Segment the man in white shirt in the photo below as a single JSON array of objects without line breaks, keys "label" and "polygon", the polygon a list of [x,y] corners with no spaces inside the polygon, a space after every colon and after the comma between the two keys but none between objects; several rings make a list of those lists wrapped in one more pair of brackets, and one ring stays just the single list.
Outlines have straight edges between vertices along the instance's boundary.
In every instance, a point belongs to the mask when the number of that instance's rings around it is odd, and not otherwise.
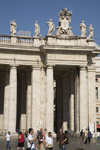
[{"label": "man in white shirt", "polygon": [[98,142],[100,139],[100,132],[98,130],[97,134]]},{"label": "man in white shirt", "polygon": [[5,141],[7,141],[6,149],[11,149],[10,145],[11,135],[9,130],[7,134],[6,133]]},{"label": "man in white shirt", "polygon": [[33,135],[34,131],[31,127],[29,130],[29,134],[27,140],[27,150],[29,149],[30,150],[35,150],[35,147],[34,140],[35,142],[37,138],[37,134],[34,139]]}]

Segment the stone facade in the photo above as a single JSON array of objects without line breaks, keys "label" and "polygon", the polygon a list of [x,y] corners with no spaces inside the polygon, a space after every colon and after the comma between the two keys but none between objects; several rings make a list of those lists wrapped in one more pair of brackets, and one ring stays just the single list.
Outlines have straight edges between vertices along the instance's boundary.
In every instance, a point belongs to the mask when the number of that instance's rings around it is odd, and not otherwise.
[{"label": "stone facade", "polygon": [[[100,52],[100,47],[95,43],[93,39],[82,36],[74,36],[72,32],[72,27],[68,27],[71,20],[72,12],[68,12],[66,8],[60,12],[59,17],[59,24],[56,34],[52,34],[52,32],[44,38],[38,37],[39,31],[36,36],[32,37],[26,37],[16,36],[15,34],[10,36],[0,35],[0,100],[0,129],[6,129],[11,131],[11,133],[15,133],[19,129],[28,129],[29,127],[33,127],[36,133],[40,128],[47,128],[47,130],[53,132],[53,131],[57,132],[59,128],[64,127],[64,130],[67,129],[77,132],[88,127],[92,130],[94,130],[96,126],[96,114],[95,107],[96,109],[95,90],[95,81],[98,69],[95,64],[95,58]],[[56,83],[56,96],[54,101],[54,80]],[[53,110],[55,105],[55,111]]]}]

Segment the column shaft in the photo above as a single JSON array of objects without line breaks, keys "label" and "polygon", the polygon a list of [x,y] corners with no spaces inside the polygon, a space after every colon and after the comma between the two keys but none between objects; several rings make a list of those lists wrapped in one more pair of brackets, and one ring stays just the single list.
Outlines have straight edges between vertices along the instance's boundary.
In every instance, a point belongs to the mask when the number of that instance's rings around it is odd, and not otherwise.
[{"label": "column shaft", "polygon": [[40,116],[41,124],[41,128],[45,128],[45,112],[46,114],[45,110],[46,112],[45,107],[46,109],[45,105],[46,97],[45,99],[46,91],[46,77],[44,68],[41,68],[41,79],[40,92]]},{"label": "column shaft", "polygon": [[57,98],[57,107],[56,105],[57,109],[57,113],[56,111],[57,115],[57,130],[58,132],[60,128],[62,128],[63,115],[62,110],[62,82],[61,78],[57,78],[56,82],[56,86]]},{"label": "column shaft", "polygon": [[71,85],[70,92],[70,99],[69,103],[70,111],[69,109],[70,117],[70,130],[74,131],[74,106],[75,92],[75,76],[74,71],[71,70],[70,79],[70,87]]},{"label": "column shaft", "polygon": [[46,127],[48,131],[49,132],[53,132],[53,126],[54,122],[53,119],[54,121],[53,117],[54,119],[53,108],[54,95],[53,88],[53,67],[47,67],[46,78],[47,79],[46,82],[47,80],[46,85],[47,85],[46,90]]},{"label": "column shaft", "polygon": [[31,108],[32,110],[31,101],[31,72],[29,71],[27,71],[27,87],[26,100],[26,127],[27,131],[31,126],[32,128],[31,119]]},{"label": "column shaft", "polygon": [[79,70],[77,69],[76,68],[75,77],[75,130],[78,134],[80,130],[79,129],[79,74],[78,76],[79,72],[78,74]]},{"label": "column shaft", "polygon": [[35,133],[40,127],[40,67],[33,67],[32,70],[32,128],[33,126]]},{"label": "column shaft", "polygon": [[9,110],[8,112],[9,108],[9,71],[5,71],[5,82],[4,95],[4,129],[8,129],[8,120],[9,122],[8,118],[8,114]]},{"label": "column shaft", "polygon": [[[88,66],[88,111],[89,117],[88,115],[89,118],[88,119],[89,127],[91,131],[95,130],[96,126],[96,108],[95,93],[95,66]],[[94,129],[92,128],[91,127],[91,126],[95,128]]]},{"label": "column shaft", "polygon": [[17,102],[16,104],[17,100],[17,71],[16,66],[12,66],[10,69],[10,91],[9,106],[9,126],[8,126],[10,131],[12,132],[10,133],[15,133],[16,131],[16,106]]},{"label": "column shaft", "polygon": [[63,130],[67,130],[69,117],[69,77],[68,79],[67,74],[65,78],[64,76],[62,79],[63,83],[63,89],[62,87],[63,91],[63,128],[67,128]]},{"label": "column shaft", "polygon": [[26,78],[25,73],[21,73],[21,79],[20,77],[21,81],[20,79],[21,83],[20,86],[21,84],[21,88],[20,91],[21,89],[20,93],[21,91],[20,102],[20,110],[21,114],[20,119],[20,129],[26,129]]},{"label": "column shaft", "polygon": [[87,108],[87,72],[85,67],[81,67],[80,70],[80,131],[81,129],[85,130],[88,126],[88,122],[87,117],[88,119],[87,115],[88,117]]}]

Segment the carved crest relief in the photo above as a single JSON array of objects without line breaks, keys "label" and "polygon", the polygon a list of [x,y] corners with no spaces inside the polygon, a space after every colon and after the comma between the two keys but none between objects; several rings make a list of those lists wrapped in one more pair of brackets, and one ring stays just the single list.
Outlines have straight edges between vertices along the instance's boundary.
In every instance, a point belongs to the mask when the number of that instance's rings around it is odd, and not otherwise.
[{"label": "carved crest relief", "polygon": [[71,22],[72,11],[71,13],[71,11],[69,12],[68,13],[67,8],[64,9],[63,8],[61,12],[60,10],[60,14],[57,16],[61,17],[59,19],[59,26],[57,27],[57,31],[56,35],[66,35],[64,36],[68,35],[66,36],[72,36],[73,34],[71,30],[73,29],[70,27],[69,26],[69,22]]}]

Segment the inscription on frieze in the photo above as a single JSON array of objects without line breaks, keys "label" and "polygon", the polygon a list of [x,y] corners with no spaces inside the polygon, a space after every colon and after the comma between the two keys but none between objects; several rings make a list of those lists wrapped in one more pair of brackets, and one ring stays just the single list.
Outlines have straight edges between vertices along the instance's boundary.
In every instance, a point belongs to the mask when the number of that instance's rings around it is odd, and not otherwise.
[{"label": "inscription on frieze", "polygon": [[66,60],[86,60],[86,58],[87,60],[86,55],[77,55],[73,54],[71,55],[69,54],[65,55],[55,54],[48,54],[47,57],[49,59],[53,59]]}]

